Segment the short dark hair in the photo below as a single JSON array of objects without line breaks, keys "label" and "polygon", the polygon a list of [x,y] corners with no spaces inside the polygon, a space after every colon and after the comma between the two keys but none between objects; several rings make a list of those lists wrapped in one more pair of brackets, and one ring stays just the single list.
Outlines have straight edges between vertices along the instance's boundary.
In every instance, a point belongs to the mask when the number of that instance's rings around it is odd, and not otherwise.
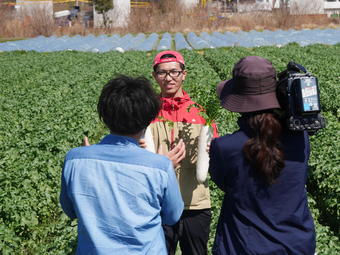
[{"label": "short dark hair", "polygon": [[113,133],[124,135],[132,135],[136,134],[147,127],[151,121],[155,119],[160,109],[160,99],[153,89],[150,81],[143,77],[134,78],[123,75],[120,75],[111,80],[103,87],[97,107],[98,113],[100,118],[110,130]]},{"label": "short dark hair", "polygon": [[[163,55],[162,55],[160,59],[169,58],[176,58],[174,55],[170,54],[165,54]],[[181,63],[177,62],[180,64],[181,70],[185,70],[185,65]],[[157,71],[159,64],[158,64],[153,67],[153,68],[155,72]]]}]

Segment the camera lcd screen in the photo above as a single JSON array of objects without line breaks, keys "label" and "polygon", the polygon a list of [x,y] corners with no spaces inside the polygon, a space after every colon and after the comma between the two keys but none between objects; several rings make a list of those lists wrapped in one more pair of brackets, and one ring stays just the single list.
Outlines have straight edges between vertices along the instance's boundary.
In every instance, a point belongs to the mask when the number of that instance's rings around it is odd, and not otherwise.
[{"label": "camera lcd screen", "polygon": [[300,86],[302,99],[302,103],[301,107],[302,112],[313,112],[318,111],[320,110],[318,93],[317,84],[317,80],[313,77],[307,77],[299,79]]}]

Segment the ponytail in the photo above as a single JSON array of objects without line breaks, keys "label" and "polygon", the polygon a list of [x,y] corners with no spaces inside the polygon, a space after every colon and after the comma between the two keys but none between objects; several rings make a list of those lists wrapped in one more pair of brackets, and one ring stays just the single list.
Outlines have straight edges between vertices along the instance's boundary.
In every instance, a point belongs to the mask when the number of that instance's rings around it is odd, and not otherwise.
[{"label": "ponytail", "polygon": [[243,148],[244,155],[250,164],[254,167],[257,172],[269,185],[274,183],[284,166],[284,154],[281,146],[280,139],[282,128],[279,118],[273,113],[267,112],[249,116],[247,120],[248,125],[251,129],[253,135],[246,143]]}]

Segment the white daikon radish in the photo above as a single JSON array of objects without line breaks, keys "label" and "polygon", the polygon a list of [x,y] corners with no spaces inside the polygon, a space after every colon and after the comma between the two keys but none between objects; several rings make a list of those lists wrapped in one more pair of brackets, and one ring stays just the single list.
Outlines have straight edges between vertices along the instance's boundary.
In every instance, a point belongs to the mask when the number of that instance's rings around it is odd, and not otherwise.
[{"label": "white daikon radish", "polygon": [[207,150],[208,146],[210,143],[212,139],[213,135],[213,128],[210,126],[204,125],[201,129],[200,134],[198,138],[198,152],[196,170],[196,178],[199,183],[203,183],[206,181],[209,168],[209,154]]},{"label": "white daikon radish", "polygon": [[144,136],[141,138],[145,140],[146,145],[146,149],[151,152],[156,153],[155,149],[155,145],[154,144],[152,132],[150,126],[148,126],[145,131]]}]

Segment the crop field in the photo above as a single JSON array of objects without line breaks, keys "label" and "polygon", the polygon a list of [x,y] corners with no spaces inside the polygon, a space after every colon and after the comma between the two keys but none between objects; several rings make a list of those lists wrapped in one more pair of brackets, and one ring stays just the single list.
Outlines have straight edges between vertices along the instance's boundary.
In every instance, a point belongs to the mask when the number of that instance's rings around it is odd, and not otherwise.
[{"label": "crop field", "polygon": [[[88,135],[91,143],[96,143],[108,132],[98,118],[96,108],[98,97],[103,85],[116,74],[123,74],[135,76],[144,76],[151,79],[156,89],[158,89],[151,75],[151,64],[156,52],[126,52],[90,53],[70,51],[47,53],[17,51],[0,53],[0,211],[0,254],[72,254],[76,245],[76,221],[71,221],[63,214],[59,204],[60,178],[64,155],[71,148],[80,146],[84,135]],[[312,150],[307,188],[310,207],[315,221],[317,236],[317,255],[328,255],[340,254],[339,230],[340,158],[339,130],[340,104],[340,44],[331,46],[317,45],[302,47],[293,43],[280,48],[270,46],[251,48],[235,47],[195,51],[183,50],[188,73],[184,88],[196,101],[209,109],[218,108],[219,113],[216,120],[221,135],[235,131],[237,115],[220,108],[215,93],[215,86],[219,81],[230,78],[233,65],[239,58],[249,55],[259,55],[272,61],[277,71],[283,71],[289,61],[293,60],[303,65],[319,79],[323,115],[327,120],[327,127],[311,138]],[[213,219],[209,244],[211,248],[223,193],[210,182],[212,201]]]}]

